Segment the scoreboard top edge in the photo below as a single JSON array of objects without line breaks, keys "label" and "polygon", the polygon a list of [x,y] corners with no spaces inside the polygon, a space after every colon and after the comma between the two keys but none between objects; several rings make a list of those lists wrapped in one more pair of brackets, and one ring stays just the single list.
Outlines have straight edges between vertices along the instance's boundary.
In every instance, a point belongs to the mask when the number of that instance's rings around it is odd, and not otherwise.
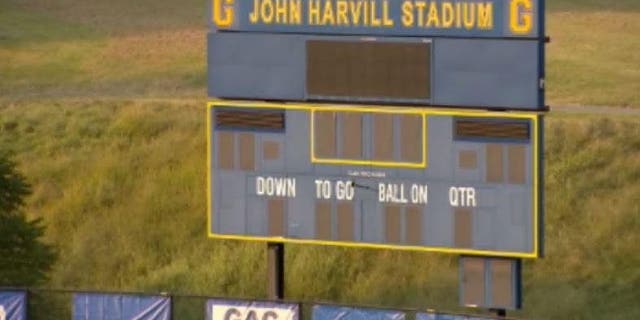
[{"label": "scoreboard top edge", "polygon": [[280,101],[249,100],[237,99],[228,99],[210,98],[207,102],[207,109],[218,108],[233,107],[248,108],[258,110],[271,110],[275,109],[282,110],[315,111],[335,111],[358,112],[366,113],[371,112],[395,114],[437,115],[441,115],[465,117],[476,117],[514,119],[527,119],[536,120],[538,115],[543,115],[543,112],[527,110],[511,109],[500,110],[490,109],[484,110],[475,108],[438,106],[420,107],[410,106],[398,104],[359,104],[347,103],[349,104],[327,102],[319,103],[308,102]]},{"label": "scoreboard top edge", "polygon": [[208,99],[208,106],[211,107],[226,104],[231,104],[235,106],[246,105],[254,105],[272,106],[268,108],[280,108],[274,106],[279,105],[286,109],[299,109],[310,110],[316,108],[326,109],[328,105],[335,109],[350,108],[362,110],[372,109],[381,110],[379,109],[393,110],[396,112],[402,112],[400,110],[422,113],[422,111],[440,113],[438,112],[451,113],[493,113],[497,115],[503,114],[539,114],[544,115],[551,111],[550,106],[546,105],[542,106],[522,107],[517,106],[509,107],[497,107],[486,105],[469,106],[465,105],[440,105],[426,104],[421,102],[390,100],[391,101],[373,100],[375,99],[356,101],[347,99],[315,100],[303,100],[256,99],[250,99],[239,97],[220,97],[210,96]]},{"label": "scoreboard top edge", "polygon": [[257,32],[344,35],[400,36],[415,37],[459,37],[482,38],[526,38],[544,40],[544,0],[211,0],[210,21],[211,30]]}]

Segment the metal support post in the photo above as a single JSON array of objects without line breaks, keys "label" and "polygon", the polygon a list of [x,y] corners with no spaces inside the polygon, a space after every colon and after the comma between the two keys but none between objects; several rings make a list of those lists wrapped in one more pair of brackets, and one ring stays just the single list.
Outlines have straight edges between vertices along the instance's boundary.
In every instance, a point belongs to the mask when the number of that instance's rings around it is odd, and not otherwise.
[{"label": "metal support post", "polygon": [[498,318],[506,318],[507,314],[506,310],[504,309],[490,309],[490,311],[495,312],[495,313]]},{"label": "metal support post", "polygon": [[267,257],[268,263],[267,267],[268,277],[267,294],[269,299],[276,300],[280,300],[284,299],[284,243],[275,243],[269,242],[267,245]]}]

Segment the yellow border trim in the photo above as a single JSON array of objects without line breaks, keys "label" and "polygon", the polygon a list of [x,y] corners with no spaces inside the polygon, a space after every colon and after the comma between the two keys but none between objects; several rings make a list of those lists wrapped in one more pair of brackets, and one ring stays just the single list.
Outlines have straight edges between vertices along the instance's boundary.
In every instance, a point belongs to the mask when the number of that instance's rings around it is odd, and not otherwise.
[{"label": "yellow border trim", "polygon": [[205,127],[207,138],[206,137],[207,144],[207,148],[206,146],[207,153],[206,157],[207,161],[207,189],[206,187],[207,195],[207,232],[209,238],[213,235],[212,230],[213,196],[213,191],[212,168],[215,166],[212,162],[212,155],[213,151],[212,144],[212,136],[213,134],[211,116],[212,118],[212,109],[213,105],[210,103],[208,103],[206,113],[206,129]]},{"label": "yellow border trim", "polygon": [[[539,186],[538,175],[539,171],[540,133],[538,112],[501,112],[470,110],[416,108],[402,107],[368,106],[310,104],[253,102],[228,100],[214,100],[207,103],[207,178],[208,182],[207,189],[207,222],[207,234],[209,238],[252,241],[325,245],[360,248],[371,248],[410,251],[435,252],[464,255],[474,255],[534,259],[539,257],[539,198],[538,190]],[[234,235],[225,235],[212,233],[213,188],[212,181],[212,168],[214,167],[212,155],[212,127],[211,117],[213,107],[238,107],[262,109],[281,109],[313,112],[318,109],[325,110],[361,112],[370,112],[401,114],[416,114],[423,115],[423,127],[426,132],[427,116],[455,116],[484,118],[489,117],[513,119],[530,119],[533,125],[532,135],[533,139],[532,157],[533,163],[533,173],[532,177],[533,187],[533,213],[532,217],[533,249],[530,253],[450,248],[442,247],[405,246],[367,243],[318,240],[309,240],[279,237],[265,237]],[[425,162],[426,160],[426,146],[423,151]],[[388,167],[395,163],[384,163]],[[398,163],[403,167],[407,163]]]}]

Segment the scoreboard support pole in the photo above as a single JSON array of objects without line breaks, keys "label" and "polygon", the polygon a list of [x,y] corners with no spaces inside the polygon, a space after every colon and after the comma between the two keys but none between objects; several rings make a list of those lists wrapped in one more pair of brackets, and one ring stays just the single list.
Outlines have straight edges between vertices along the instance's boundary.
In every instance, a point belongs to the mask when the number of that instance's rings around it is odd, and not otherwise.
[{"label": "scoreboard support pole", "polygon": [[273,300],[283,300],[284,298],[284,247],[284,243],[268,242],[267,245],[267,285],[267,298]]},{"label": "scoreboard support pole", "polygon": [[459,260],[459,280],[460,284],[459,291],[459,298],[462,306],[488,309],[488,311],[496,316],[496,319],[504,319],[507,315],[507,310],[517,310],[521,308],[522,302],[522,263],[520,259],[500,257],[462,256]]}]

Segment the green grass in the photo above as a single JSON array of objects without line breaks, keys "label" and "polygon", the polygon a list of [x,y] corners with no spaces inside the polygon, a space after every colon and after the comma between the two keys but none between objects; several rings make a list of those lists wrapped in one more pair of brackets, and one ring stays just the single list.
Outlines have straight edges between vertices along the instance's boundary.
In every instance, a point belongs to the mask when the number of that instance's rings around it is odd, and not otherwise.
[{"label": "green grass", "polygon": [[[210,240],[206,237],[206,187],[204,107],[200,103],[84,102],[63,103],[53,102],[17,102],[0,108],[0,145],[13,151],[35,190],[26,207],[30,215],[43,217],[48,225],[47,239],[60,247],[61,258],[53,270],[50,286],[110,290],[144,290],[242,297],[265,297],[265,248],[263,244]],[[640,220],[640,184],[640,118],[586,118],[566,116],[548,119],[546,158],[546,232],[547,258],[525,262],[525,312],[518,315],[539,319],[631,319],[640,317],[640,310],[634,302],[640,292],[640,257],[638,251]],[[292,245],[287,247],[287,296],[292,299],[317,300],[396,307],[438,308],[457,310],[457,260],[453,256],[418,253]],[[200,304],[183,299],[183,308]]]},{"label": "green grass", "polygon": [[640,48],[640,37],[636,36],[640,28],[640,2],[636,2],[638,11],[563,11],[551,13],[548,24],[549,34],[553,41],[548,45],[547,84],[549,102],[555,105],[583,105],[640,106],[640,57],[637,53]]},{"label": "green grass", "polygon": [[193,28],[200,28],[206,26],[208,2],[196,0],[171,1],[163,0],[139,0],[134,2],[125,0],[97,1],[69,0],[44,1],[32,0],[9,0],[13,7],[24,11],[45,14],[65,23],[78,24],[110,35],[135,34],[157,31],[177,30]]},{"label": "green grass", "polygon": [[[0,4],[0,70],[0,99],[15,100],[70,97],[162,97],[173,98],[184,97],[205,99],[206,75],[205,43],[207,3],[200,1],[141,0],[132,2],[123,0],[105,1],[62,0],[46,2],[31,0],[8,0]],[[603,1],[592,0],[557,0],[548,2],[548,33],[553,39],[547,50],[547,103],[554,105],[604,105],[640,107],[640,38],[636,35],[640,29],[640,2],[633,0]]]},{"label": "green grass", "polygon": [[640,6],[636,0],[620,0],[612,1],[590,0],[557,0],[555,1],[546,1],[546,6],[551,12],[560,11],[633,11],[640,11]]},{"label": "green grass", "polygon": [[[34,188],[27,210],[31,216],[43,217],[48,225],[47,240],[59,246],[61,257],[51,276],[50,286],[110,290],[147,290],[244,297],[264,297],[265,250],[262,244],[218,241],[206,239],[206,187],[204,107],[206,79],[205,68],[206,3],[192,0],[188,2],[154,1],[7,0],[0,3],[0,145],[13,151]],[[525,312],[518,314],[539,319],[640,319],[640,276],[638,246],[640,239],[640,118],[561,115],[548,119],[546,158],[547,258],[525,262]],[[549,0],[549,33],[554,40],[548,47],[548,99],[551,104],[611,105],[640,107],[640,7],[639,1]],[[457,309],[457,259],[444,255],[288,245],[287,250],[287,296],[291,298],[400,307]],[[182,310],[199,304],[187,299],[177,306]]]},{"label": "green grass", "polygon": [[[10,100],[73,97],[87,97],[158,96],[174,98],[204,96],[206,86],[204,21],[195,15],[188,18],[179,10],[172,10],[167,2],[135,2],[63,1],[45,5],[39,2],[29,1],[21,2],[12,1],[0,3],[0,20],[9,24],[0,27],[0,99]],[[197,6],[184,6],[190,13]]]}]

